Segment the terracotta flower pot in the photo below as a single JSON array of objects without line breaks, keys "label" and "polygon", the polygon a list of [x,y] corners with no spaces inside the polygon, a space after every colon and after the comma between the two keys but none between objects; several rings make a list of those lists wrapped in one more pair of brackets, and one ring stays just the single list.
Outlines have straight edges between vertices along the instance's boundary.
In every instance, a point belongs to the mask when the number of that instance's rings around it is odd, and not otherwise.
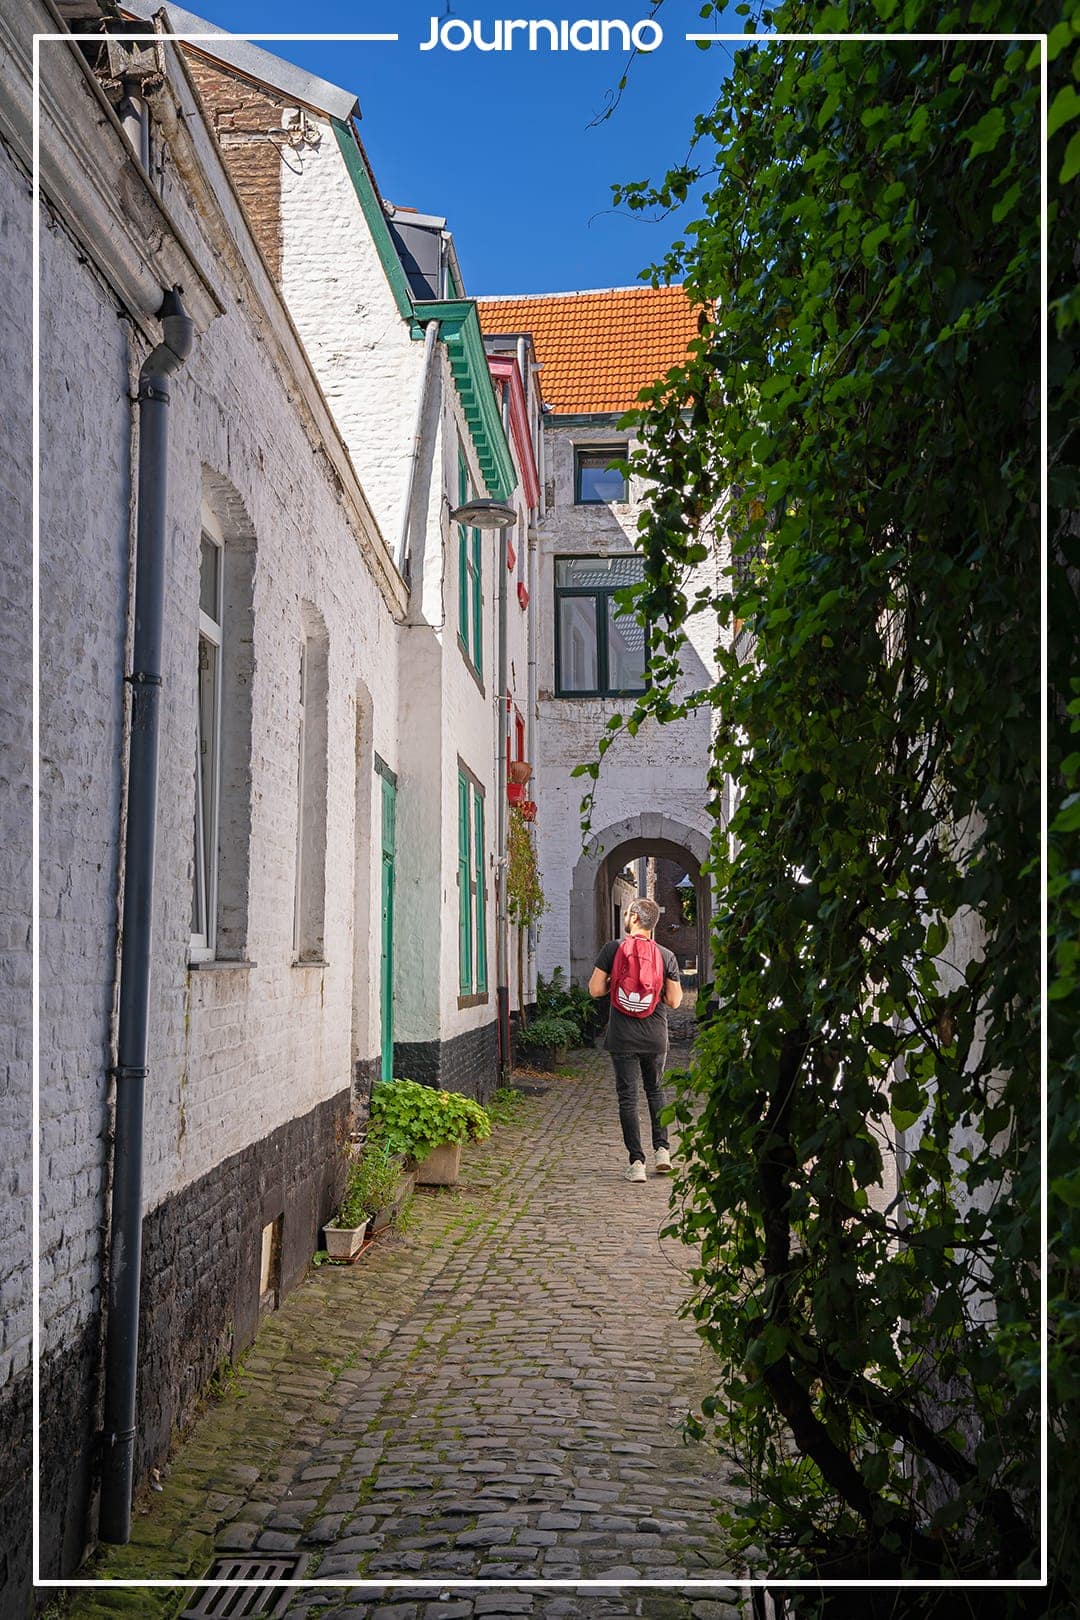
[{"label": "terracotta flower pot", "polygon": [[522,785],[529,781],[532,773],[532,767],[529,762],[522,760],[514,760],[509,763],[508,770],[509,782]]}]

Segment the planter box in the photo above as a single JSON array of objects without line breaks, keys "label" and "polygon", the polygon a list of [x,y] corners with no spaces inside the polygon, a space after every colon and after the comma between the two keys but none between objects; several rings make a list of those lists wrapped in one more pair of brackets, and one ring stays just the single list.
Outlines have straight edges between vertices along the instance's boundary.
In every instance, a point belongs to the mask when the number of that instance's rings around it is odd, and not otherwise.
[{"label": "planter box", "polygon": [[345,1261],[352,1260],[359,1252],[370,1224],[366,1220],[360,1227],[352,1228],[335,1227],[331,1225],[323,1228],[327,1251],[334,1260]]},{"label": "planter box", "polygon": [[520,1062],[532,1068],[547,1072],[554,1072],[561,1061],[565,1061],[565,1049],[552,1046],[519,1046],[516,1054]]},{"label": "planter box", "polygon": [[375,1235],[389,1225],[405,1201],[412,1193],[415,1187],[417,1178],[415,1169],[403,1173],[393,1200],[373,1215],[369,1224],[370,1235]]},{"label": "planter box", "polygon": [[440,1145],[418,1164],[416,1174],[417,1181],[420,1185],[447,1186],[456,1184],[459,1178],[462,1143]]}]

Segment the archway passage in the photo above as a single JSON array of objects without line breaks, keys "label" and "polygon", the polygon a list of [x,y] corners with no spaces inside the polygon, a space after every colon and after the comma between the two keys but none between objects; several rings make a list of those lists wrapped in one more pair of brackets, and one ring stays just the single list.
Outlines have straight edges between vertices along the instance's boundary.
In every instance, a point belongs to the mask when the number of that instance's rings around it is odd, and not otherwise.
[{"label": "archway passage", "polygon": [[575,866],[570,897],[570,935],[571,979],[585,985],[602,944],[621,933],[622,906],[635,894],[650,893],[662,907],[656,934],[658,942],[675,951],[690,992],[711,978],[709,950],[712,888],[702,868],[710,851],[707,835],[659,814],[646,812],[616,824],[595,835]]}]

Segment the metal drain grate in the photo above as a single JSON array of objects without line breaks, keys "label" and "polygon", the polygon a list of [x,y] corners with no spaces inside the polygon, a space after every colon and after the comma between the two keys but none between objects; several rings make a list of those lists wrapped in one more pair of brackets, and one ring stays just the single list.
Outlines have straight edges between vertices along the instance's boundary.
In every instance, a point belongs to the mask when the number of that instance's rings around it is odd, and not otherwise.
[{"label": "metal drain grate", "polygon": [[280,1555],[224,1555],[215,1559],[203,1578],[208,1581],[256,1580],[269,1583],[259,1587],[215,1586],[200,1588],[182,1612],[179,1620],[268,1620],[283,1615],[293,1593],[290,1588],[271,1584],[298,1577],[304,1560],[300,1555]]}]

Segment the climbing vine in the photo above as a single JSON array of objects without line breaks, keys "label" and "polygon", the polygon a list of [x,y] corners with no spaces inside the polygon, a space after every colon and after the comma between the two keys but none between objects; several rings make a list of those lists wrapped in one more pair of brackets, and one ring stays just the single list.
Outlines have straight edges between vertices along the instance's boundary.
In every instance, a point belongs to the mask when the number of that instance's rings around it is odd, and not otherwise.
[{"label": "climbing vine", "polygon": [[[826,40],[739,49],[716,106],[696,120],[692,159],[662,180],[618,187],[617,202],[632,210],[670,209],[704,176],[700,215],[651,276],[683,281],[702,314],[690,358],[642,398],[634,464],[652,485],[639,540],[647,563],[636,606],[652,627],[651,691],[604,739],[707,703],[715,716],[712,764],[715,981],[692,1067],[674,1103],[684,1146],[676,1230],[700,1252],[692,1309],[722,1371],[699,1425],[737,1462],[746,1498],[726,1519],[734,1550],[773,1575],[1001,1580],[1039,1574],[1040,1294],[1040,48],[1026,41],[851,42]],[[1050,559],[1060,702],[1051,729],[1053,933],[1051,1215],[1073,1221],[1053,1247],[1052,1442],[1063,1453],[1076,1380],[1078,877],[1075,724],[1077,501],[1077,19],[1036,2],[1018,26],[1050,32],[1051,296]],[[777,32],[1009,33],[1018,19],[1000,0],[854,0],[824,8],[793,0],[760,20]],[[719,622],[716,683],[687,697],[678,675],[690,618],[705,612]],[[1047,1595],[1000,1594],[1000,1612],[1047,1614]],[[1053,1504],[1058,1542],[1076,1541],[1065,1484]],[[913,1596],[903,1613],[937,1613],[933,1590]],[[725,783],[738,789],[729,825],[719,822]],[[1067,1571],[1053,1601],[1070,1613]]]},{"label": "climbing vine", "polygon": [[507,886],[507,901],[510,920],[519,927],[528,927],[538,922],[547,906],[540,879],[532,834],[528,823],[517,806],[512,805],[509,814]]}]

